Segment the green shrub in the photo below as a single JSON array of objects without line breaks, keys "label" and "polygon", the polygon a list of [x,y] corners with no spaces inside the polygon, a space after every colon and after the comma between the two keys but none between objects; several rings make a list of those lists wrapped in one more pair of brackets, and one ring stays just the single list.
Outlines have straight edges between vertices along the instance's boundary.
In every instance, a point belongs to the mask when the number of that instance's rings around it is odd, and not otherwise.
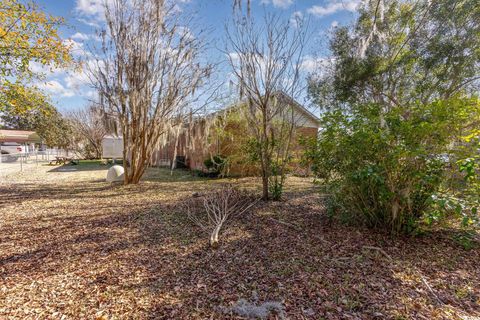
[{"label": "green shrub", "polygon": [[224,157],[220,155],[215,155],[204,160],[204,165],[208,170],[209,174],[217,176],[225,174],[225,170],[227,165],[227,158]]},{"label": "green shrub", "polygon": [[470,250],[475,248],[478,247],[478,243],[475,238],[476,236],[476,232],[472,230],[467,230],[469,231],[463,231],[457,234],[452,239],[464,249],[466,250]]},{"label": "green shrub", "polygon": [[[449,1],[382,1],[381,9],[376,2],[366,2],[359,8],[357,20],[351,25],[334,29],[330,44],[331,55],[329,66],[309,78],[309,94],[314,103],[324,111],[319,141],[310,142],[311,149],[306,156],[309,161],[315,159],[313,166],[318,176],[324,178],[330,190],[333,208],[373,227],[384,228],[392,232],[413,232],[419,223],[441,221],[450,216],[460,217],[461,225],[475,221],[479,191],[477,177],[467,178],[478,173],[478,158],[472,162],[480,149],[473,140],[480,136],[479,125],[480,102],[475,96],[478,92],[480,24],[478,18],[480,7],[472,1]],[[458,172],[458,160],[461,166]]]},{"label": "green shrub", "polygon": [[[476,208],[467,208],[467,204],[447,208],[436,200],[438,195],[450,190],[445,190],[446,183],[450,178],[450,170],[456,159],[455,140],[465,131],[464,124],[478,111],[479,103],[477,99],[456,98],[448,100],[441,100],[425,105],[419,104],[415,106],[407,117],[397,109],[381,115],[377,106],[369,105],[357,109],[354,114],[337,111],[325,113],[322,120],[322,131],[317,141],[310,141],[304,160],[313,164],[313,168],[317,176],[325,179],[329,193],[331,194],[330,212],[347,214],[358,222],[363,222],[369,226],[385,228],[394,233],[414,231],[420,222],[429,216],[431,221],[445,217],[450,212],[454,212],[463,218],[476,215]],[[451,205],[451,201],[444,203]],[[463,169],[469,172],[473,170]]]}]

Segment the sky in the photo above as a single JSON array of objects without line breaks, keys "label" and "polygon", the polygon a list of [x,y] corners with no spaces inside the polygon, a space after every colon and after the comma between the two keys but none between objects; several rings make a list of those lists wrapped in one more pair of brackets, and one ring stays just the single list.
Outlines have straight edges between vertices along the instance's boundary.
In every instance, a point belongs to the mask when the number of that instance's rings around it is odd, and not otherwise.
[{"label": "sky", "polygon": [[[260,19],[264,13],[274,13],[280,15],[283,19],[294,21],[294,17],[300,17],[309,21],[311,35],[302,62],[302,68],[306,75],[321,66],[321,61],[328,59],[328,37],[332,29],[339,25],[346,25],[354,19],[361,0],[251,0],[251,13],[254,19]],[[102,28],[103,22],[102,0],[36,0],[41,8],[50,14],[63,17],[66,23],[60,30],[61,37],[72,46],[72,54],[77,59],[88,61],[92,54],[89,48],[100,45],[96,32]],[[46,69],[39,66],[32,66],[45,74],[45,78],[39,81],[38,86],[49,94],[55,106],[62,112],[67,112],[83,108],[95,97],[95,93],[88,83],[88,77],[82,70]],[[222,40],[224,36],[225,24],[232,16],[232,0],[176,0],[178,7],[187,14],[195,16],[196,25],[207,30],[208,40],[210,44],[207,55],[212,59],[222,59],[222,54],[219,49],[224,47]]]}]

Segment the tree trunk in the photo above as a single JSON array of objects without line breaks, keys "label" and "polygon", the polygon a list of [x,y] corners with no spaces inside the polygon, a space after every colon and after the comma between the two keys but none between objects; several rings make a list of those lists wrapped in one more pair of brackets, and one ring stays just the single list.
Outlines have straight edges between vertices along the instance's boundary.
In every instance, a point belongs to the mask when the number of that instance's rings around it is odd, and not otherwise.
[{"label": "tree trunk", "polygon": [[214,229],[210,237],[210,244],[212,248],[217,248],[219,245],[219,233],[221,228],[223,224],[222,222],[221,224],[217,225]]},{"label": "tree trunk", "polygon": [[124,185],[126,185],[130,183],[130,179],[128,163],[128,151],[127,149],[128,145],[127,141],[128,137],[125,133],[125,126],[123,126],[124,133],[123,134],[123,158],[124,178]]},{"label": "tree trunk", "polygon": [[269,199],[268,180],[268,176],[263,174],[262,177],[262,198],[264,201],[268,201]]}]

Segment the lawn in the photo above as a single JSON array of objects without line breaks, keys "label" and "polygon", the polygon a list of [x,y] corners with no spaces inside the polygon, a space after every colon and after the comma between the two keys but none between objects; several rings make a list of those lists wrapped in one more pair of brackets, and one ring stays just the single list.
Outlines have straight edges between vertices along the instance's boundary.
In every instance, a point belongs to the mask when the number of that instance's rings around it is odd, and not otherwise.
[{"label": "lawn", "polygon": [[[103,181],[107,168],[96,163],[83,164],[78,166],[64,167],[39,166],[35,171],[12,176],[0,185],[0,319],[238,319],[232,308],[241,298],[254,305],[273,301],[282,308],[287,319],[473,319],[480,316],[480,249],[465,250],[453,241],[451,231],[431,232],[415,237],[391,237],[356,227],[350,227],[329,219],[325,211],[322,197],[309,179],[289,177],[285,201],[261,203],[242,218],[235,221],[223,232],[219,249],[211,249],[208,244],[208,236],[186,218],[179,205],[194,193],[207,191],[226,180],[207,180],[193,177],[186,171],[174,171],[172,176],[167,169],[150,169],[143,183],[133,186],[109,185]],[[255,179],[239,179],[230,181],[256,191],[259,184]],[[282,312],[271,317],[282,318]]]}]

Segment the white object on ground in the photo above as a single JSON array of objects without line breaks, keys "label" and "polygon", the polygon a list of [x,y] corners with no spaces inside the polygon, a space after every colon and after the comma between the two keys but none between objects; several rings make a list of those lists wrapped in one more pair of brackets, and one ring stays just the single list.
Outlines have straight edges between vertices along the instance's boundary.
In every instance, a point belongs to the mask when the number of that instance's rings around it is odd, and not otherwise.
[{"label": "white object on ground", "polygon": [[106,179],[107,182],[116,182],[123,181],[124,177],[124,170],[123,166],[117,165],[115,165],[110,168],[109,168]]}]

